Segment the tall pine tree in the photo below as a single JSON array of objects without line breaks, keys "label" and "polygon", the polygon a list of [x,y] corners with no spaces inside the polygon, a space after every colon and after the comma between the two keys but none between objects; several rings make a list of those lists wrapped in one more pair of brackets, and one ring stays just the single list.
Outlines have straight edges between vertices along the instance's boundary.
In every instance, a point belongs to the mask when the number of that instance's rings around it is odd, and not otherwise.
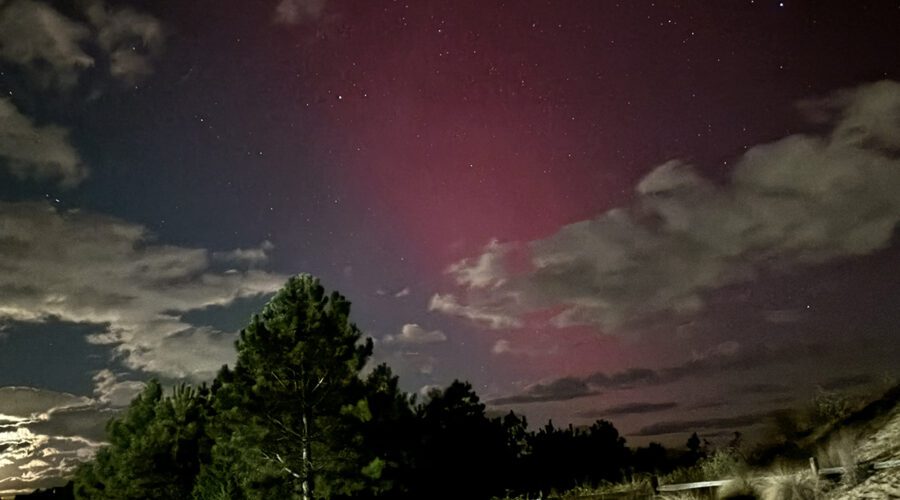
[{"label": "tall pine tree", "polygon": [[205,470],[194,496],[201,498],[325,498],[350,494],[364,486],[371,464],[361,462],[362,456],[353,444],[360,439],[353,435],[359,422],[371,419],[360,371],[373,351],[371,339],[362,340],[360,330],[349,321],[350,303],[337,292],[327,295],[317,279],[306,274],[291,278],[242,332],[237,343],[238,358],[234,370],[223,369],[216,381],[216,444],[213,450],[213,463]]}]

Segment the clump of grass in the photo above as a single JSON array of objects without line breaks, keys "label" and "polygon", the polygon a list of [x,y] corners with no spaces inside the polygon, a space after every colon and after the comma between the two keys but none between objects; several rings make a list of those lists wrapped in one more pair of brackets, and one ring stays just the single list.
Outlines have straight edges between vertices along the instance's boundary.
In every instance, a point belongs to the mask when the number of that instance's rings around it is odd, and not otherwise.
[{"label": "clump of grass", "polygon": [[818,454],[820,465],[824,467],[843,467],[845,471],[841,478],[841,482],[850,486],[854,486],[860,483],[865,477],[864,471],[860,468],[856,450],[857,446],[856,441],[856,437],[851,433],[847,431],[842,431],[829,441],[825,447]]},{"label": "clump of grass", "polygon": [[741,477],[747,473],[747,465],[745,461],[736,450],[730,449],[717,450],[699,462],[700,470],[705,480],[712,480],[722,478]]},{"label": "clump of grass", "polygon": [[626,481],[614,483],[608,482],[600,484],[594,487],[578,486],[562,495],[561,499],[566,500],[575,499],[587,496],[598,496],[630,493],[653,494],[653,488],[649,477],[645,476],[635,476],[630,481]]},{"label": "clump of grass", "polygon": [[760,497],[763,500],[814,500],[819,497],[820,489],[818,478],[813,477],[809,471],[790,471],[782,469],[778,469],[775,474],[761,480]]},{"label": "clump of grass", "polygon": [[755,500],[759,498],[755,485],[749,477],[743,474],[732,475],[732,481],[720,487],[717,493],[717,498],[724,500]]}]

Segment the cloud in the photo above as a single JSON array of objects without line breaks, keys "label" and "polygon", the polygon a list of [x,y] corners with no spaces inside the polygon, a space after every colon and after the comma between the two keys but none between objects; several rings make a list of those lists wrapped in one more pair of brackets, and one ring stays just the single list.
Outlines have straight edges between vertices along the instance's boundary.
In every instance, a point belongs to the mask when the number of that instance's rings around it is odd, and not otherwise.
[{"label": "cloud", "polygon": [[103,325],[105,330],[89,337],[92,343],[112,345],[127,367],[177,378],[188,377],[199,379],[211,377],[221,364],[233,361],[233,332],[221,332],[202,324],[192,324],[182,318],[186,313],[211,306],[226,306],[238,299],[269,293],[280,287],[286,277],[252,269],[216,271],[209,250],[158,244],[143,226],[96,213],[75,210],[61,211],[44,202],[0,203],[0,314],[0,320],[39,322],[49,319]]},{"label": "cloud", "polygon": [[73,473],[78,464],[90,458],[104,442],[106,422],[121,411],[120,404],[112,405],[107,401],[29,387],[2,387],[0,391],[0,416],[0,442],[0,495],[7,496],[16,491],[24,491],[58,485]]},{"label": "cloud", "polygon": [[878,381],[875,377],[869,374],[860,373],[851,375],[835,377],[821,384],[822,389],[830,391],[853,389],[858,387],[876,384]]},{"label": "cloud", "polygon": [[[634,202],[587,220],[566,225],[547,238],[524,243],[490,243],[480,255],[457,262],[448,269],[460,288],[461,300],[457,294],[436,294],[429,309],[469,319],[489,328],[515,328],[526,314],[543,311],[559,311],[548,323],[558,327],[592,325],[612,333],[626,331],[630,325],[671,315],[691,315],[705,308],[705,295],[722,287],[752,280],[759,274],[869,254],[889,246],[900,215],[900,82],[882,81],[835,93],[824,99],[803,104],[807,111],[815,109],[831,130],[825,135],[799,134],[749,148],[737,161],[726,184],[706,180],[693,165],[673,159],[652,170],[638,183]],[[513,255],[527,255],[528,268],[512,273]],[[776,321],[787,319],[782,315],[773,316]]]},{"label": "cloud", "polygon": [[386,344],[425,344],[442,342],[447,340],[446,334],[439,330],[427,330],[416,324],[404,324],[399,335],[387,335],[383,338]]},{"label": "cloud", "polygon": [[103,369],[96,374],[93,378],[95,384],[94,397],[97,402],[114,407],[122,407],[126,406],[144,389],[145,383],[132,380],[120,380],[118,375],[108,369]]},{"label": "cloud", "polygon": [[517,395],[502,397],[487,402],[496,406],[514,404],[523,404],[556,401],[564,401],[591,396],[599,395],[603,392],[584,378],[574,377],[563,377],[547,383],[540,383],[528,387],[525,392]]},{"label": "cloud", "polygon": [[76,396],[71,394],[47,391],[26,387],[0,387],[0,414],[7,416],[26,419],[37,418],[51,409],[58,409],[84,405],[89,403],[91,399],[80,396]]},{"label": "cloud", "polygon": [[506,272],[503,259],[509,250],[509,245],[502,245],[496,240],[492,240],[486,246],[483,253],[478,257],[464,259],[448,267],[448,273],[452,274],[459,285],[476,288],[500,287],[505,281]]},{"label": "cloud", "polygon": [[462,317],[492,329],[513,328],[518,328],[522,326],[522,321],[510,314],[503,312],[505,306],[501,304],[492,305],[485,303],[477,305],[464,305],[459,303],[455,296],[448,294],[434,294],[429,303],[429,311],[437,311],[449,315]]},{"label": "cloud", "polygon": [[410,295],[411,291],[410,287],[403,287],[395,292],[391,292],[384,288],[380,288],[376,289],[375,294],[381,297],[390,296],[394,298],[402,298]]},{"label": "cloud", "polygon": [[557,354],[559,351],[559,345],[554,345],[547,349],[542,349],[516,346],[510,341],[506,339],[498,339],[491,348],[491,353],[495,355],[509,355],[520,356],[537,357]]},{"label": "cloud", "polygon": [[81,44],[88,40],[91,35],[88,27],[64,16],[47,4],[30,0],[15,0],[0,6],[0,59],[25,67],[37,77],[44,86],[57,85],[65,88],[75,84],[81,71],[94,65],[94,59],[82,49]]},{"label": "cloud", "polygon": [[631,403],[615,406],[600,410],[591,410],[578,413],[577,416],[587,418],[596,418],[616,416],[639,414],[655,413],[675,408],[679,406],[677,402],[649,403],[639,403]]},{"label": "cloud", "polygon": [[279,0],[275,10],[275,22],[283,24],[298,24],[302,22],[315,20],[320,18],[324,12],[326,4],[326,0]]},{"label": "cloud", "polygon": [[767,310],[762,312],[763,317],[767,322],[777,324],[784,324],[797,322],[804,318],[805,314],[802,310],[792,309],[779,309],[775,310]]},{"label": "cloud", "polygon": [[689,432],[701,430],[731,430],[766,423],[779,415],[789,411],[784,409],[727,417],[721,417],[705,419],[667,421],[654,424],[641,428],[635,435],[642,436],[655,436],[659,435]]},{"label": "cloud", "polygon": [[491,350],[492,354],[502,354],[506,353],[513,352],[512,346],[509,340],[504,339],[500,339],[496,341]]},{"label": "cloud", "polygon": [[418,394],[422,397],[429,398],[434,392],[439,392],[443,389],[442,386],[433,384],[426,384],[419,389]]},{"label": "cloud", "polygon": [[87,17],[96,30],[96,43],[109,56],[109,71],[113,77],[132,84],[150,75],[153,71],[151,60],[162,52],[164,41],[164,35],[161,23],[155,18],[127,7],[119,8],[109,8],[100,1],[93,1],[87,8]]},{"label": "cloud", "polygon": [[244,249],[237,249],[229,251],[215,252],[212,254],[214,259],[219,261],[250,265],[258,265],[266,263],[269,258],[269,254],[274,248],[274,243],[266,240],[261,243],[259,247]]},{"label": "cloud", "polygon": [[12,101],[6,98],[0,98],[0,167],[5,167],[13,176],[23,179],[53,180],[59,182],[62,187],[73,187],[82,181],[87,175],[87,170],[75,148],[69,143],[69,131],[56,125],[37,126],[26,116],[20,113]]},{"label": "cloud", "polygon": [[781,394],[787,393],[792,391],[791,387],[785,385],[769,383],[757,383],[753,384],[747,384],[738,386],[733,389],[736,394],[747,395],[758,395]]},{"label": "cloud", "polygon": [[46,3],[32,0],[14,0],[7,3],[0,3],[0,60],[22,66],[44,87],[70,88],[76,84],[81,74],[89,68],[97,67],[97,60],[89,54],[103,53],[110,75],[127,83],[133,83],[152,73],[151,59],[161,52],[164,41],[164,33],[160,22],[155,18],[127,7],[110,8],[100,1],[92,1],[85,4],[84,14],[88,23],[65,16]]},{"label": "cloud", "polygon": [[695,354],[693,358],[681,364],[661,369],[635,368],[613,373],[597,372],[581,377],[564,377],[548,382],[535,384],[527,388],[521,393],[495,399],[487,402],[494,405],[525,404],[540,402],[563,401],[599,395],[606,391],[621,390],[639,387],[660,386],[691,377],[701,377],[732,369],[750,369],[766,363],[780,362],[789,359],[798,351],[794,348],[790,349],[774,350],[764,346],[747,349],[742,348],[736,342],[730,341],[718,345],[702,353]]}]

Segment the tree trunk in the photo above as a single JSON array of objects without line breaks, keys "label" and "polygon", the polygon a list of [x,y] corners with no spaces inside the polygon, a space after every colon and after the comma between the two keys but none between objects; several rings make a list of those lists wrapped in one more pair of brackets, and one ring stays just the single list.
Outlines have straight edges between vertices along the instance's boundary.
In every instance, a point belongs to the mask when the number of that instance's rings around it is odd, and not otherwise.
[{"label": "tree trunk", "polygon": [[310,418],[308,409],[304,407],[302,418],[303,437],[302,448],[302,482],[301,484],[303,500],[312,500],[312,491],[311,478],[312,474],[311,457],[311,448],[310,429],[309,422]]}]

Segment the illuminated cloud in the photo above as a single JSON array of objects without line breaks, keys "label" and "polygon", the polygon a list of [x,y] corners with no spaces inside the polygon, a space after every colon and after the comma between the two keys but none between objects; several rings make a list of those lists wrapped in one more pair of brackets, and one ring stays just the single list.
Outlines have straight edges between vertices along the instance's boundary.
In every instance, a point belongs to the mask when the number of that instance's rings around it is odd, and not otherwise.
[{"label": "illuminated cloud", "polygon": [[393,343],[398,344],[423,344],[443,342],[447,340],[446,334],[439,330],[427,330],[416,324],[404,324],[399,335],[387,335],[384,339],[385,343],[389,344]]},{"label": "illuminated cloud", "polygon": [[274,244],[267,240],[261,243],[259,247],[242,249],[237,249],[229,251],[219,252],[212,253],[214,259],[219,261],[250,265],[259,265],[268,262],[270,252],[274,249]]},{"label": "illuminated cloud", "polygon": [[522,322],[512,314],[505,311],[506,305],[490,305],[486,303],[475,305],[466,305],[460,304],[456,297],[450,294],[435,294],[430,300],[428,310],[433,311],[438,311],[449,315],[462,317],[492,329],[517,328],[521,326]]},{"label": "illuminated cloud", "polygon": [[283,284],[285,277],[258,270],[217,270],[208,250],[157,244],[143,226],[92,212],[74,210],[62,211],[41,202],[0,203],[0,269],[0,288],[3,292],[0,319],[37,322],[52,318],[60,320],[104,325],[103,331],[88,338],[92,343],[113,345],[127,367],[173,377],[210,378],[223,363],[234,361],[234,332],[222,332],[203,324],[193,324],[181,318],[187,312],[212,306],[226,306],[238,299],[273,292]]},{"label": "illuminated cloud", "polygon": [[110,402],[42,389],[27,387],[2,387],[0,391],[0,495],[5,496],[64,483],[81,462],[89,459],[104,442],[106,421],[120,412],[121,404],[110,405]]},{"label": "illuminated cloud", "polygon": [[[613,209],[593,219],[565,225],[550,237],[521,244],[492,242],[481,255],[458,262],[448,270],[461,287],[461,295],[435,294],[429,309],[470,319],[490,328],[514,328],[528,312],[558,310],[549,323],[556,326],[592,325],[611,333],[624,330],[633,323],[667,315],[689,315],[705,309],[707,294],[725,286],[753,280],[759,273],[812,265],[869,254],[888,246],[900,217],[900,94],[900,82],[883,81],[836,93],[828,98],[802,105],[808,111],[813,110],[832,127],[828,135],[799,134],[749,148],[738,160],[728,182],[722,185],[706,179],[690,164],[674,159],[652,170],[637,184],[635,201],[629,206]],[[510,274],[507,255],[513,247],[529,255],[530,269]]]}]

